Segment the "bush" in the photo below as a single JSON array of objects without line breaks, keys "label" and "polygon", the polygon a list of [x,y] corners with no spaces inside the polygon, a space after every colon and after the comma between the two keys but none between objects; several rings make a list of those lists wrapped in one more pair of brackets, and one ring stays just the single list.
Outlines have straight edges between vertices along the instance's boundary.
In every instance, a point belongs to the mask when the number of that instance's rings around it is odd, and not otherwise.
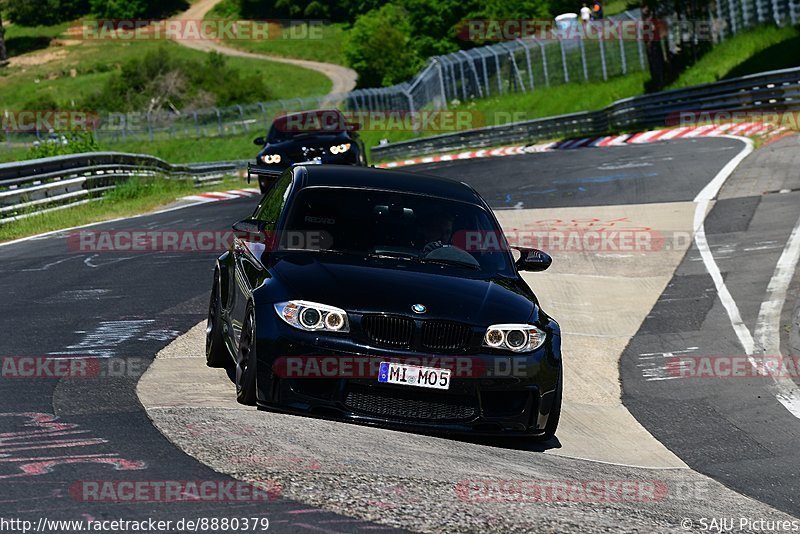
[{"label": "bush", "polygon": [[227,65],[226,57],[216,53],[209,53],[203,61],[180,58],[169,52],[165,46],[146,54],[140,59],[135,59],[123,64],[120,70],[109,78],[100,91],[87,97],[83,102],[84,108],[113,112],[177,110],[215,105],[222,106],[268,100],[272,97],[265,81],[257,74],[242,75],[240,71]]},{"label": "bush", "polygon": [[78,153],[91,152],[99,151],[100,147],[95,140],[93,134],[89,132],[67,132],[65,133],[55,132],[54,138],[40,141],[29,149],[29,159],[33,159]]}]

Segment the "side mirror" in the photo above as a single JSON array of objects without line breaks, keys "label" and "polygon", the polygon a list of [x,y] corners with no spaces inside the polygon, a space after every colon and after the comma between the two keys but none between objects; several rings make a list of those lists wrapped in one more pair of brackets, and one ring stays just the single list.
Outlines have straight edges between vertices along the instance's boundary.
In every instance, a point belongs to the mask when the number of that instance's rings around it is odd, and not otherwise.
[{"label": "side mirror", "polygon": [[264,137],[256,137],[253,142],[255,145],[262,146],[266,145],[266,141]]},{"label": "side mirror", "polygon": [[264,231],[266,224],[264,221],[253,219],[245,219],[234,224],[232,228],[235,232],[246,239],[257,241],[262,241],[264,237]]},{"label": "side mirror", "polygon": [[540,250],[517,247],[514,247],[521,252],[521,256],[516,262],[517,269],[523,271],[530,271],[534,272],[543,271],[549,268],[552,263],[552,257],[548,254]]}]

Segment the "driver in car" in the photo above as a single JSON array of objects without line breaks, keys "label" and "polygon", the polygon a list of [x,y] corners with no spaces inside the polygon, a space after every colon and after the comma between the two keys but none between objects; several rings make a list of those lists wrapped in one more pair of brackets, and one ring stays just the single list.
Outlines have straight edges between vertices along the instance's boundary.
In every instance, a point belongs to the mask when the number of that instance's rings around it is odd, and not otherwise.
[{"label": "driver in car", "polygon": [[432,251],[450,244],[453,231],[453,223],[454,217],[446,212],[432,214],[423,221],[422,230],[424,237],[424,242],[426,243],[421,252],[421,256],[424,257]]}]

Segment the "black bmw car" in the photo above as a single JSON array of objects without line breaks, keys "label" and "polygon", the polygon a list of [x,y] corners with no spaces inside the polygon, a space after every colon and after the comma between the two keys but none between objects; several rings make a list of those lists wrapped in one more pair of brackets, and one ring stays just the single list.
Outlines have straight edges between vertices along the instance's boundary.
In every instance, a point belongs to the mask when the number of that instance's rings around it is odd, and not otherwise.
[{"label": "black bmw car", "polygon": [[476,191],[464,183],[419,174],[341,166],[296,166],[283,172],[250,218],[233,225],[237,236],[231,249],[216,261],[207,326],[207,365],[226,368],[235,379],[238,401],[268,410],[328,417],[373,425],[401,427],[413,430],[550,439],[559,421],[563,385],[559,325],[545,313],[518,271],[542,271],[551,265],[550,256],[535,249],[510,250],[493,213]]},{"label": "black bmw car", "polygon": [[274,170],[283,170],[295,164],[336,164],[362,166],[367,166],[366,154],[363,143],[358,134],[358,124],[347,121],[343,114],[337,110],[317,110],[283,115],[274,120],[266,137],[257,137],[253,143],[263,148],[256,157],[256,164],[250,166],[249,173],[258,177],[260,189],[264,194],[274,182]]}]

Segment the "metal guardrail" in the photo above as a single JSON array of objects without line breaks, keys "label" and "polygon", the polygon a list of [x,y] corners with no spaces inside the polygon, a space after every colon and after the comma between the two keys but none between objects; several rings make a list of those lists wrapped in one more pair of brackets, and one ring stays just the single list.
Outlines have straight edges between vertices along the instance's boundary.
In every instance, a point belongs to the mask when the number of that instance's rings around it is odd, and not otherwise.
[{"label": "metal guardrail", "polygon": [[165,176],[171,178],[193,179],[198,185],[218,180],[226,175],[235,174],[246,168],[247,161],[237,161],[179,165],[174,165],[150,155],[112,152],[99,152],[45,158],[12,163],[0,164],[0,224],[14,221],[36,214],[65,208],[99,199],[118,184],[135,177]]},{"label": "metal guardrail", "polygon": [[457,132],[371,147],[372,159],[385,159],[473,148],[479,148],[514,142],[532,142],[547,139],[597,135],[641,127],[663,126],[680,123],[680,112],[725,111],[781,111],[800,110],[800,67],[756,74],[718,82],[623,99],[599,111],[576,113]]}]

